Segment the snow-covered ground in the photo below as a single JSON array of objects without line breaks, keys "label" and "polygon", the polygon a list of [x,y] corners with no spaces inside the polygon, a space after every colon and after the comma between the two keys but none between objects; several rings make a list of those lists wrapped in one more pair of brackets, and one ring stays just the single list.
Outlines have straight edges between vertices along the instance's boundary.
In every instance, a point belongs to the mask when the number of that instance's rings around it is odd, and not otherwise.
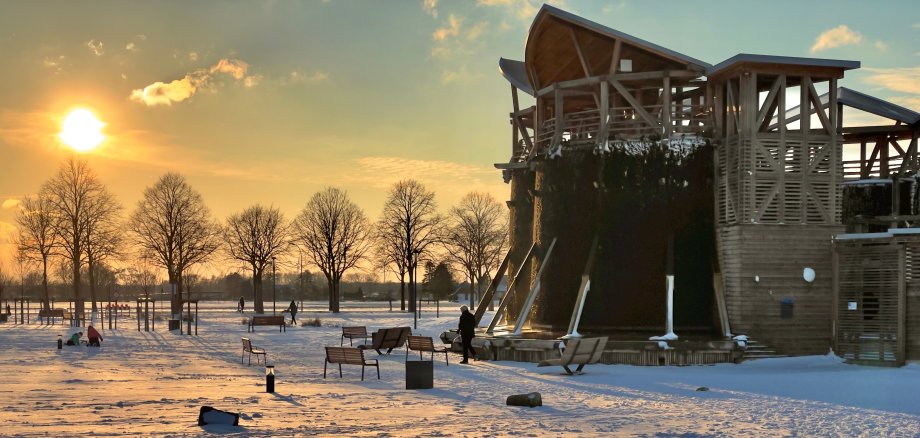
[{"label": "snow-covered ground", "polygon": [[[913,364],[897,369],[847,365],[832,356],[758,360],[736,365],[681,367],[588,366],[584,375],[566,377],[560,368],[537,368],[534,364],[480,361],[461,366],[453,353],[449,367],[435,356],[435,389],[405,390],[404,352],[381,357],[381,380],[370,369],[366,381],[360,381],[360,367],[344,366],[344,379],[333,371],[323,380],[324,345],[339,345],[342,325],[365,325],[369,328],[412,325],[411,314],[389,313],[386,305],[346,303],[339,315],[320,311],[322,303],[311,303],[298,320],[320,318],[323,327],[293,327],[280,334],[275,327],[259,327],[248,337],[268,351],[268,362],[277,369],[276,394],[264,393],[264,367],[240,365],[241,337],[248,335],[234,303],[202,303],[198,337],[167,332],[158,325],[158,332],[137,332],[134,320],[121,320],[118,330],[104,330],[103,348],[73,347],[56,350],[57,334],[69,331],[58,326],[0,324],[0,435],[83,436],[223,433],[232,435],[453,436],[627,435],[632,436],[920,436],[920,366]],[[425,311],[417,332],[435,337],[444,329],[457,325],[457,304],[443,305],[440,319]],[[195,425],[201,405],[242,413],[240,427]],[[544,406],[531,409],[505,406],[506,395],[534,391],[542,393]]]}]

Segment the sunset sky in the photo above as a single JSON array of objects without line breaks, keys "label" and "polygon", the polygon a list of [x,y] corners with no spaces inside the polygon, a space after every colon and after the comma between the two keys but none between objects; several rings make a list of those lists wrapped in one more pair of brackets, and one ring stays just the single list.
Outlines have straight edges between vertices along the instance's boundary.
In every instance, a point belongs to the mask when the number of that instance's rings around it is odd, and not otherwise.
[{"label": "sunset sky", "polygon": [[[62,2],[1,0],[0,5],[0,229],[0,260],[10,258],[6,235],[12,231],[18,198],[36,192],[73,150],[58,139],[63,119],[73,108],[89,108],[104,124],[104,143],[83,155],[129,212],[145,189],[166,171],[180,171],[202,195],[218,220],[255,203],[279,206],[290,219],[302,208],[311,194],[327,185],[342,187],[375,220],[390,184],[412,176],[436,191],[439,204],[446,210],[470,190],[488,191],[504,201],[508,189],[491,163],[507,160],[510,150],[510,90],[496,68],[499,56],[522,59],[527,29],[542,2],[519,0],[442,1],[250,1]],[[920,111],[920,2],[786,2],[586,1],[568,0],[554,3],[565,10],[713,64],[739,53],[752,53],[859,60],[863,68],[849,72],[841,84]]]}]

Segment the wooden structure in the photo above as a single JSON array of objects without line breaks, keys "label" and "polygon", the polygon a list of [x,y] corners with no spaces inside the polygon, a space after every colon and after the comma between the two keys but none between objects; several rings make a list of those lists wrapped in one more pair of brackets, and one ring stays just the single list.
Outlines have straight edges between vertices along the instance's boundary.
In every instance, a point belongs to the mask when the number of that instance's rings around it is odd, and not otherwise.
[{"label": "wooden structure", "polygon": [[411,328],[407,327],[396,327],[394,328],[382,328],[372,334],[372,340],[371,344],[364,344],[356,347],[362,349],[373,349],[379,354],[385,354],[380,351],[386,347],[386,354],[390,354],[394,349],[403,347],[406,343],[407,339],[411,334]]},{"label": "wooden structure", "polygon": [[[598,363],[601,358],[608,339],[607,337],[600,337],[596,338],[584,338],[567,340],[565,349],[560,358],[556,359],[550,359],[539,362],[538,366],[562,366],[566,373],[570,375],[581,373],[585,365]],[[574,372],[569,367],[569,366],[578,365]]]},{"label": "wooden structure", "polygon": [[[713,65],[546,5],[539,11],[529,31],[523,61],[500,58],[499,69],[511,86],[511,152],[508,162],[495,164],[510,185],[511,248],[494,282],[509,274],[508,290],[487,333],[496,336],[580,336],[580,332],[617,334],[620,342],[647,340],[649,333],[666,327],[665,308],[674,307],[674,331],[696,337],[694,341],[728,339],[734,334],[745,334],[783,354],[826,354],[834,335],[832,237],[844,232],[842,196],[844,181],[854,178],[904,178],[920,170],[917,141],[920,114],[837,85],[847,71],[860,67],[857,61],[740,54]],[[893,126],[844,126],[844,109],[864,111],[893,120]],[[666,258],[673,253],[673,301],[666,292]],[[903,226],[907,221],[897,212],[880,219]],[[708,361],[681,352],[688,363]]]},{"label": "wooden structure", "polygon": [[276,316],[254,316],[250,318],[248,326],[248,332],[254,332],[254,326],[279,326],[279,332],[286,331],[286,322],[284,316],[278,315]]}]

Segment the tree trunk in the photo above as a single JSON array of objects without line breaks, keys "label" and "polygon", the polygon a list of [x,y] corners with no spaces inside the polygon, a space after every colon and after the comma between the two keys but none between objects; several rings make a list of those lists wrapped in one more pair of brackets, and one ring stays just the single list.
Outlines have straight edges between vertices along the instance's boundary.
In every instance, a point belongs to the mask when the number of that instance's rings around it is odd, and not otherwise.
[{"label": "tree trunk", "polygon": [[96,284],[95,277],[95,264],[92,260],[88,264],[88,276],[89,284],[91,299],[91,310],[94,314],[97,310],[96,292],[95,288]]},{"label": "tree trunk", "polygon": [[178,315],[180,311],[178,301],[178,282],[177,275],[174,269],[168,269],[168,283],[177,289],[176,295],[171,297],[170,305],[171,305],[170,311],[172,315]]},{"label": "tree trunk", "polygon": [[400,310],[405,312],[406,308],[406,286],[405,277],[404,275],[400,277]]},{"label": "tree trunk", "polygon": [[477,293],[475,292],[477,291],[476,286],[476,282],[474,278],[474,275],[471,275],[470,280],[470,301],[469,306],[471,310],[475,308],[475,302]]},{"label": "tree trunk", "polygon": [[47,265],[48,263],[47,256],[43,256],[42,260],[43,264],[43,270],[42,283],[44,294],[44,299],[42,305],[43,309],[50,309],[50,295],[48,286],[47,275]]},{"label": "tree trunk", "polygon": [[75,316],[82,317],[84,314],[84,305],[80,291],[81,276],[80,269],[81,265],[80,261],[79,252],[73,259],[72,257],[73,273],[73,282],[74,302]]},{"label": "tree trunk", "polygon": [[333,313],[338,313],[339,311],[337,304],[337,297],[338,293],[337,286],[334,281],[332,277],[327,276],[327,282],[329,306],[329,311]]},{"label": "tree trunk", "polygon": [[264,314],[264,297],[263,293],[262,272],[257,270],[254,267],[253,272],[253,301],[254,309],[255,313],[260,314]]},{"label": "tree trunk", "polygon": [[408,273],[409,277],[409,284],[410,286],[409,290],[410,294],[409,298],[408,309],[409,312],[416,312],[416,302],[417,298],[416,294],[417,288],[417,280],[414,274],[414,270],[411,266]]}]

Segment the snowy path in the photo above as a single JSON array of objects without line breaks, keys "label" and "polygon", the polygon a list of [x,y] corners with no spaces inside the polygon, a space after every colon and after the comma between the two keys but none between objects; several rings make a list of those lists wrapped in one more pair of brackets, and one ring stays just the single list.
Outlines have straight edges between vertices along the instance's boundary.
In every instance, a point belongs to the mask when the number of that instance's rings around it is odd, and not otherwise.
[{"label": "snowy path", "polygon": [[[583,376],[564,376],[560,369],[509,362],[476,362],[464,367],[453,354],[449,368],[435,360],[435,390],[405,391],[403,352],[381,357],[381,381],[369,370],[370,379],[360,382],[360,367],[344,366],[344,379],[334,371],[323,380],[323,345],[338,345],[341,325],[367,325],[370,329],[411,324],[411,315],[387,312],[383,307],[347,307],[341,315],[316,312],[299,315],[302,320],[319,316],[325,327],[291,327],[286,334],[266,326],[249,335],[255,345],[265,348],[278,373],[277,394],[264,393],[264,367],[239,365],[240,336],[247,336],[240,314],[230,311],[234,303],[205,304],[197,338],[165,332],[137,332],[133,321],[123,320],[118,331],[105,330],[103,348],[69,347],[58,353],[55,343],[62,326],[0,324],[0,435],[99,435],[202,434],[207,430],[240,435],[453,436],[631,435],[636,436],[920,436],[920,407],[916,402],[920,387],[920,366],[914,364],[898,369],[849,366],[830,356],[765,360],[736,365],[673,367],[589,366]],[[199,428],[195,422],[201,404],[242,413],[241,427],[230,430]],[[421,318],[418,332],[433,336],[455,325],[457,312],[454,305],[437,318]],[[504,406],[507,394],[541,391],[545,406],[532,409]],[[700,385],[712,389],[706,392],[695,391]]]}]

